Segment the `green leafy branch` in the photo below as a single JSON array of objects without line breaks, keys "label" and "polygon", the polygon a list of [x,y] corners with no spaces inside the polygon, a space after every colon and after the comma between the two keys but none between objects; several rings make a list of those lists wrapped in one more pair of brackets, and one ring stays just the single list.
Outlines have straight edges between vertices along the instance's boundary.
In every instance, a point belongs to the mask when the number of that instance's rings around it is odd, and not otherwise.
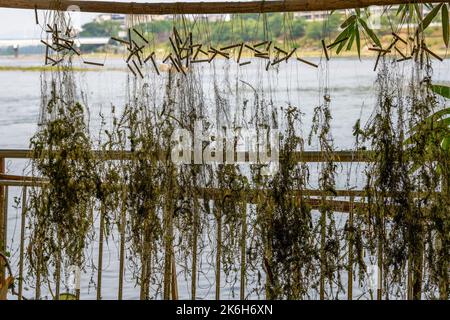
[{"label": "green leafy branch", "polygon": [[361,32],[371,39],[376,46],[380,48],[382,47],[381,43],[378,37],[375,33],[369,26],[362,15],[360,9],[355,9],[355,13],[346,19],[341,26],[341,29],[344,29],[337,37],[334,42],[334,43],[329,46],[329,49],[336,48],[336,53],[339,54],[345,47],[347,51],[352,49],[354,44],[356,43],[356,47],[358,52],[358,56],[361,57]]}]

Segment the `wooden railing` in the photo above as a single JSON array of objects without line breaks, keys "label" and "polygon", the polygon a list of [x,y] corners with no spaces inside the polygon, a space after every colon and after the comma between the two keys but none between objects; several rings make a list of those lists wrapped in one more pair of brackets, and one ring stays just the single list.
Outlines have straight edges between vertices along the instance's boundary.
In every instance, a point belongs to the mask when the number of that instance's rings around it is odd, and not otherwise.
[{"label": "wooden railing", "polygon": [[[5,252],[7,240],[8,200],[9,187],[22,187],[22,209],[20,227],[20,242],[18,274],[18,297],[22,300],[23,291],[25,230],[26,216],[27,188],[45,185],[49,181],[32,177],[9,175],[5,173],[5,159],[30,159],[31,154],[30,150],[0,150],[0,236],[1,242],[0,251]],[[352,228],[355,208],[364,204],[365,192],[361,190],[336,190],[336,194],[326,193],[326,202],[335,212],[348,213],[349,230]],[[372,161],[370,151],[341,151],[334,154],[335,162],[348,163],[357,162],[362,163]],[[324,205],[323,190],[303,190],[291,192],[294,197],[300,197],[310,205],[313,209],[317,209]],[[120,230],[120,250],[119,257],[120,261],[118,285],[118,299],[122,299],[123,293],[125,247],[125,237],[124,230]],[[97,299],[101,299],[102,281],[102,270],[104,231],[100,227],[99,236],[98,268],[97,287]],[[324,162],[321,152],[296,152],[293,157],[299,162],[314,163]],[[99,158],[105,160],[126,160],[132,158],[130,152],[107,152],[93,151]],[[347,296],[349,300],[353,298],[352,286],[354,257],[353,250],[348,250],[348,285]],[[200,196],[213,200],[231,191],[207,188],[201,188],[198,192]],[[255,199],[266,196],[266,190],[249,190],[246,194],[246,203],[256,203]],[[169,286],[172,299],[176,299],[178,295],[177,287],[173,285],[177,282],[173,264],[169,281],[173,286]],[[241,281],[241,299],[245,298],[245,283]],[[220,276],[216,288],[216,297],[220,297]],[[40,292],[40,283],[36,283],[36,294],[35,298],[39,298]],[[192,294],[195,299],[196,282],[192,281]],[[3,266],[0,270],[0,276],[5,276],[5,270]],[[147,289],[141,288],[141,299],[144,296],[142,292]],[[381,299],[381,289],[376,296]],[[347,241],[353,241],[351,234]],[[102,214],[100,224],[104,223]],[[56,291],[59,292],[59,283]],[[80,293],[76,292],[78,297]],[[220,269],[220,262],[218,268]]]},{"label": "wooden railing", "polygon": [[66,10],[72,6],[76,6],[83,12],[104,13],[156,15],[189,14],[227,14],[250,13],[289,12],[312,11],[329,11],[333,10],[358,8],[374,6],[392,5],[410,3],[426,3],[433,2],[437,3],[448,2],[444,0],[435,0],[433,1],[421,0],[311,0],[261,1],[216,1],[157,3],[158,2],[145,3],[127,2],[68,0],[0,0],[0,7],[8,8],[50,10]]}]

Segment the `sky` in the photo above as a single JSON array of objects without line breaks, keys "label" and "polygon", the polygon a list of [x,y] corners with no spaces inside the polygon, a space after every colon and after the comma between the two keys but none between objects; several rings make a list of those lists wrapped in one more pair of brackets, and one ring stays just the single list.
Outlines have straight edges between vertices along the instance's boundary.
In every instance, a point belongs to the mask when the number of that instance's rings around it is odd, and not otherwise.
[{"label": "sky", "polygon": [[[34,10],[21,10],[0,8],[0,39],[26,39],[39,38],[41,34],[41,30],[35,23]],[[81,13],[80,18],[80,23],[83,24],[92,20],[98,15],[96,14]],[[172,0],[122,0],[110,0],[108,1],[137,2],[176,2]],[[195,0],[182,0],[187,2]],[[212,1],[210,0],[202,0],[205,2]]]}]

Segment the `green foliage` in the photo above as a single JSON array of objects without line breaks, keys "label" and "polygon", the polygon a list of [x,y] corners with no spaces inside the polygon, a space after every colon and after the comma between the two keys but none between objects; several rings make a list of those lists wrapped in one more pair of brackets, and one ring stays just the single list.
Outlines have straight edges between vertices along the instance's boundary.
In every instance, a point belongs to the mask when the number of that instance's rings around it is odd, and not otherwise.
[{"label": "green foliage", "polygon": [[382,47],[381,43],[378,37],[375,33],[369,26],[366,21],[366,16],[362,16],[361,10],[356,9],[354,14],[350,15],[342,24],[340,28],[344,30],[339,34],[330,48],[336,48],[336,53],[338,54],[345,48],[347,51],[352,49],[355,42],[359,56],[360,56],[361,50],[361,45],[360,41],[361,37],[361,32],[374,43],[373,44],[380,48]]},{"label": "green foliage", "polygon": [[311,39],[318,40],[322,39],[323,35],[323,24],[322,22],[314,21],[314,22],[307,23],[305,33],[306,31],[306,36]]},{"label": "green foliage", "polygon": [[[435,158],[437,154],[441,153],[446,154],[443,156],[450,156],[450,108],[446,107],[434,113],[412,128],[410,132],[410,136],[405,140],[405,143],[410,149],[414,142],[421,139],[425,140],[422,145],[423,150],[429,159]],[[450,87],[441,85],[432,85],[431,90],[435,93],[447,99],[450,99]],[[413,168],[416,170],[420,167],[421,163],[416,162]],[[437,172],[441,172],[440,167]],[[428,133],[424,136],[424,132]]]},{"label": "green foliage", "polygon": [[120,22],[116,21],[105,21],[100,23],[96,22],[91,22],[83,25],[83,31],[79,32],[81,37],[117,37],[119,33],[120,29]]}]

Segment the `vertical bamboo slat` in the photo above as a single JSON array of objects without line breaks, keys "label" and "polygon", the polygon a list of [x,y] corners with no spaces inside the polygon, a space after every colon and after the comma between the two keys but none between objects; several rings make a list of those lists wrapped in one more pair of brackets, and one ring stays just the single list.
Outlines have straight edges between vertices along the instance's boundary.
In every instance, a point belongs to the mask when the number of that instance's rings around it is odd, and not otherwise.
[{"label": "vertical bamboo slat", "polygon": [[350,199],[350,208],[348,224],[349,231],[348,240],[348,276],[347,299],[352,301],[353,297],[353,272],[354,254],[353,250],[354,242],[354,214],[353,209],[354,199],[352,196]]},{"label": "vertical bamboo slat", "polygon": [[[5,252],[6,247],[6,243],[4,242],[5,236],[4,221],[6,220],[5,215],[4,209],[5,197],[5,187],[1,186],[0,187],[0,250],[1,252]],[[5,160],[4,158],[0,158],[0,174],[4,174],[5,172]],[[1,262],[0,267],[0,279],[4,279],[5,277],[5,267]]]},{"label": "vertical bamboo slat", "polygon": [[326,256],[325,252],[326,238],[326,214],[327,213],[323,212],[321,213],[320,224],[321,235],[320,240],[320,285],[319,290],[320,300],[324,300],[325,298],[325,270]]},{"label": "vertical bamboo slat", "polygon": [[126,206],[125,202],[126,196],[126,192],[124,189],[122,196],[122,205],[120,222],[120,245],[119,260],[120,258],[119,265],[119,281],[118,296],[118,300],[122,300],[123,298],[123,291],[124,271],[125,249],[125,241],[126,219]]},{"label": "vertical bamboo slat", "polygon": [[7,186],[4,187],[3,208],[3,240],[2,238],[3,245],[4,247],[3,252],[5,252],[7,248],[7,242],[8,232],[7,228],[8,216],[8,211],[9,191],[9,187]]},{"label": "vertical bamboo slat", "polygon": [[242,218],[241,241],[241,257],[240,280],[240,299],[243,300],[245,299],[246,274],[246,249],[247,227],[247,207],[246,203],[241,203],[239,207],[242,213]]},{"label": "vertical bamboo slat", "polygon": [[377,300],[382,300],[382,296],[383,290],[382,291],[383,279],[383,260],[384,240],[384,218],[380,217],[379,221],[379,225],[382,227],[378,236],[377,260],[378,273],[377,286]]},{"label": "vertical bamboo slat", "polygon": [[177,277],[176,264],[175,255],[172,249],[172,263],[171,261],[172,268],[171,286],[172,300],[178,300],[179,297],[178,292],[178,286]]},{"label": "vertical bamboo slat", "polygon": [[21,300],[23,299],[23,281],[24,275],[23,277],[24,263],[24,257],[25,235],[26,214],[27,192],[27,186],[23,187],[22,202],[22,206],[20,232],[20,243],[19,264],[19,268],[18,291],[18,299]]},{"label": "vertical bamboo slat", "polygon": [[192,269],[191,292],[191,299],[196,301],[197,274],[198,246],[198,236],[199,218],[200,212],[199,214],[199,209],[198,198],[195,197],[193,200],[194,203],[193,222],[192,256]]},{"label": "vertical bamboo slat", "polygon": [[99,241],[98,257],[97,276],[97,295],[96,299],[101,301],[102,297],[101,293],[102,291],[102,280],[103,258],[103,253],[104,235],[104,231],[105,209],[103,205],[101,205],[100,212],[100,220]]},{"label": "vertical bamboo slat", "polygon": [[151,262],[151,250],[152,252],[151,243],[151,237],[149,228],[147,224],[148,223],[144,223],[144,250],[142,260],[141,282],[140,299],[143,300],[149,300],[150,284]]},{"label": "vertical bamboo slat", "polygon": [[173,211],[172,204],[168,200],[164,209],[164,219],[165,233],[164,237],[165,241],[164,264],[164,287],[163,294],[165,300],[169,300],[171,296],[172,269],[173,251]]},{"label": "vertical bamboo slat", "polygon": [[60,232],[59,229],[57,234],[58,240],[58,249],[56,261],[55,270],[56,279],[55,280],[56,284],[55,295],[55,300],[59,300],[60,296],[61,270],[61,259],[62,261],[61,252],[61,246],[60,248],[61,242]]},{"label": "vertical bamboo slat", "polygon": [[215,298],[216,300],[220,300],[221,277],[221,266],[222,244],[222,209],[218,207],[215,202],[214,206],[214,210],[216,210],[217,217],[216,234],[217,239],[216,240],[217,245],[215,273]]}]

